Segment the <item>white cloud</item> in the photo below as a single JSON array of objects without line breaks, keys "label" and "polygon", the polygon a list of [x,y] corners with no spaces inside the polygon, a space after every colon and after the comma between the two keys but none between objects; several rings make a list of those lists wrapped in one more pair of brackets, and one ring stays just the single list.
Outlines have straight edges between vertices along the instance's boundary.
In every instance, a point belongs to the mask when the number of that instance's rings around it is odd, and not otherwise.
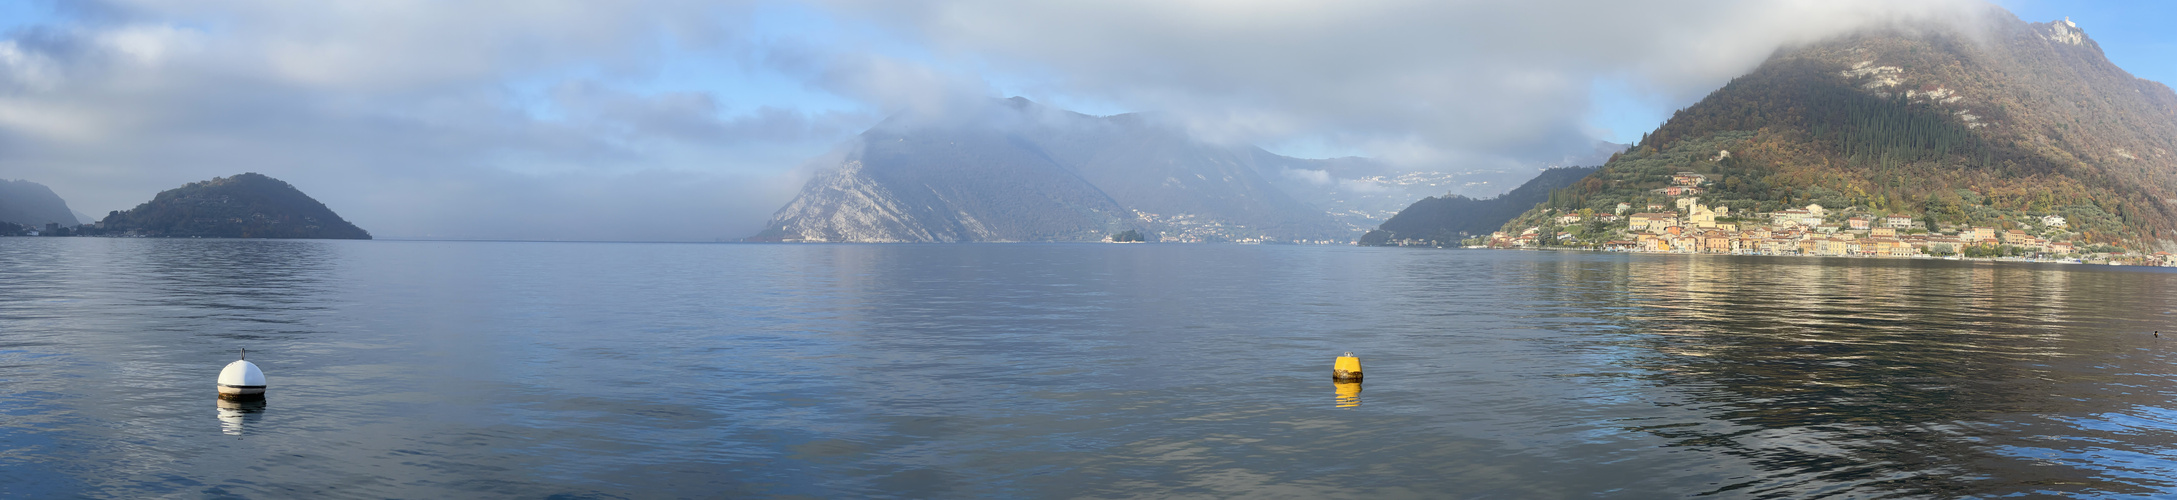
[{"label": "white cloud", "polygon": [[11,87],[31,91],[51,91],[62,82],[58,69],[51,59],[39,53],[24,50],[21,44],[13,40],[0,41],[0,66]]},{"label": "white cloud", "polygon": [[1780,45],[1814,40],[1876,23],[1977,13],[1978,1],[1796,0],[1753,2],[1738,0],[1680,0],[1656,2],[1553,0],[1510,2],[1403,0],[1337,2],[1178,0],[1069,0],[1030,2],[1003,0],[833,0],[839,12],[895,27],[968,64],[1049,77],[1050,85],[1071,94],[1173,113],[1204,134],[1265,143],[1324,136],[1381,157],[1422,165],[1459,156],[1490,155],[1544,161],[1590,146],[1582,126],[1590,84],[1598,78],[1625,76],[1678,102],[1688,102],[1753,67]]},{"label": "white cloud", "polygon": [[[85,213],[124,209],[182,183],[251,170],[289,180],[379,235],[669,239],[708,239],[752,234],[793,192],[796,166],[892,112],[939,115],[996,95],[994,81],[1042,93],[1037,100],[1108,103],[1115,108],[1151,111],[1217,142],[1318,144],[1325,151],[1355,151],[1409,166],[1486,170],[1536,166],[1591,147],[1584,123],[1592,81],[1608,77],[1686,103],[1758,63],[1776,47],[1892,20],[1954,16],[1979,4],[1965,0],[1581,1],[1494,2],[1397,0],[1340,2],[1161,0],[818,0],[805,4],[744,1],[401,0],[89,0],[64,3],[61,24],[21,28],[0,36],[0,175],[45,182]],[[663,69],[705,65],[787,82],[847,104],[816,105],[755,84],[659,82]],[[788,26],[756,26],[766,9],[794,10]],[[701,223],[635,222],[678,218]]]},{"label": "white cloud", "polygon": [[1343,179],[1338,181],[1339,188],[1347,192],[1366,194],[1387,192],[1391,189],[1382,182],[1363,179]]},{"label": "white cloud", "polygon": [[[699,55],[715,62],[754,64],[745,42],[730,41],[741,6],[703,2],[599,3],[595,2],[247,1],[160,2],[130,1],[70,4],[84,13],[68,23],[17,30],[0,39],[0,97],[0,173],[49,184],[79,210],[100,215],[147,200],[158,191],[196,180],[253,171],[288,180],[379,236],[708,240],[752,234],[792,194],[793,166],[880,118],[872,112],[794,109],[727,100],[710,90],[637,90],[671,53]],[[515,82],[545,81],[547,114]]]},{"label": "white cloud", "polygon": [[1328,185],[1332,183],[1332,178],[1328,172],[1323,170],[1301,169],[1283,169],[1280,173],[1286,177],[1307,182],[1311,184],[1320,185]]},{"label": "white cloud", "polygon": [[168,56],[180,51],[190,51],[199,47],[200,34],[168,26],[156,26],[134,25],[99,33],[99,42],[138,64],[158,64],[167,60]]}]

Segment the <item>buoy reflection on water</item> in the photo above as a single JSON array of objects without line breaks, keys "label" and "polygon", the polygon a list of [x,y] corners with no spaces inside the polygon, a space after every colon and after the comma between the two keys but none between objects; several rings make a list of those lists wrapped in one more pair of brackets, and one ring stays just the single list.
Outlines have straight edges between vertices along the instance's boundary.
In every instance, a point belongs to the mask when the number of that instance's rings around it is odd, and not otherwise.
[{"label": "buoy reflection on water", "polygon": [[1349,351],[1334,360],[1333,376],[1336,406],[1340,408],[1355,407],[1360,405],[1359,395],[1363,378],[1363,373],[1359,360]]},{"label": "buoy reflection on water", "polygon": [[248,424],[262,418],[266,403],[263,399],[245,400],[238,400],[227,398],[219,398],[217,402],[218,414],[222,433],[228,435],[241,435]]},{"label": "buoy reflection on water", "polygon": [[1360,401],[1361,383],[1357,382],[1334,382],[1335,401],[1336,407],[1343,408],[1360,406]]}]

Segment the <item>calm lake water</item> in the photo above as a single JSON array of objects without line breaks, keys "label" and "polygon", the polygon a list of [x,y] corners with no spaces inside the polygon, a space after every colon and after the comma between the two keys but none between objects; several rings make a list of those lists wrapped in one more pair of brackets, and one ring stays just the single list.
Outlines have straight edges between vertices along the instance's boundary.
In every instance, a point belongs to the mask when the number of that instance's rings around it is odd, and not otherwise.
[{"label": "calm lake water", "polygon": [[[0,238],[0,497],[493,497],[1481,497],[2177,495],[2176,275],[2156,269],[1970,262],[1218,245],[784,245]],[[220,408],[213,379],[240,347],[265,370],[271,387],[264,405]],[[1368,378],[1356,397],[1341,398],[1329,375],[1333,357],[1349,350],[1362,358]]]}]

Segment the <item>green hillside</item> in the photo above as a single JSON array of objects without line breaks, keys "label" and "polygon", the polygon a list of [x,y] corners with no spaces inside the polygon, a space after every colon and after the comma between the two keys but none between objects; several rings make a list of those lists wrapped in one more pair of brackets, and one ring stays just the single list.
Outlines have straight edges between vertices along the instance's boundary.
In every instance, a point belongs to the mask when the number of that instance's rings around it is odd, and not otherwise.
[{"label": "green hillside", "polygon": [[[1907,215],[1926,224],[1928,231],[1977,226],[2022,230],[2083,245],[2112,245],[2136,250],[2169,249],[2177,225],[2177,95],[2162,84],[2135,78],[2107,61],[2095,43],[2069,22],[2026,23],[2000,12],[2004,21],[1965,30],[1926,26],[1863,33],[1779,52],[1764,64],[1675,115],[1628,152],[1616,156],[1595,174],[1563,190],[1504,226],[1508,233],[1549,225],[1553,215],[1584,209],[1609,212],[1622,203],[1641,209],[1654,205],[1674,206],[1677,198],[1697,195],[1700,203],[1751,216],[1813,204],[1838,209],[1831,217]],[[1702,175],[1699,193],[1660,194],[1680,171]],[[2068,223],[2049,228],[2038,222],[2059,215]]]},{"label": "green hillside", "polygon": [[344,220],[321,203],[282,181],[256,173],[244,173],[185,185],[158,193],[153,200],[127,211],[112,212],[101,223],[105,233],[166,237],[369,239],[369,233]]},{"label": "green hillside", "polygon": [[1564,167],[1547,169],[1535,178],[1508,192],[1494,198],[1478,199],[1455,195],[1425,198],[1412,204],[1381,224],[1379,228],[1365,233],[1358,243],[1363,246],[1383,246],[1412,245],[1437,246],[1454,245],[1469,237],[1493,231],[1528,208],[1547,201],[1553,193],[1596,172],[1596,167]]}]

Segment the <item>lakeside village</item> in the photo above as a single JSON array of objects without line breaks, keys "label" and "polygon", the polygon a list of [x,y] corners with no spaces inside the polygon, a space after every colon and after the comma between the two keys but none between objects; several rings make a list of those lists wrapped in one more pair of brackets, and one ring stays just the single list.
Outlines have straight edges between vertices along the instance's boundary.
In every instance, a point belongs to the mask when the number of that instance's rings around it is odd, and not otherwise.
[{"label": "lakeside village", "polygon": [[[1985,258],[2003,260],[2177,267],[2177,257],[2165,251],[2143,256],[2114,246],[2077,244],[2062,215],[2039,215],[2037,220],[2012,222],[2023,229],[2000,230],[1989,226],[1958,226],[1919,219],[1904,213],[1874,213],[1854,207],[1835,211],[1818,205],[1734,218],[1727,207],[1709,207],[1699,202],[1705,175],[1682,171],[1673,177],[1673,185],[1652,192],[1675,199],[1675,206],[1617,204],[1615,213],[1552,212],[1542,225],[1531,226],[1516,234],[1499,231],[1485,237],[1465,241],[1470,246],[1523,249],[1572,248],[1628,252],[1924,258]],[[1582,241],[1563,227],[1591,223],[1610,225],[1616,238],[1605,241]]]},{"label": "lakeside village", "polygon": [[5,222],[0,222],[0,236],[71,236],[92,234],[94,228],[102,227],[102,225],[87,224],[72,226],[64,226],[57,223],[46,223],[42,229],[34,225],[23,225]]},{"label": "lakeside village", "polygon": [[107,231],[104,221],[75,225],[63,225],[56,223],[45,223],[42,228],[36,225],[26,225],[4,222],[0,222],[0,236],[112,236],[141,237],[148,236],[139,230],[119,231]]}]

